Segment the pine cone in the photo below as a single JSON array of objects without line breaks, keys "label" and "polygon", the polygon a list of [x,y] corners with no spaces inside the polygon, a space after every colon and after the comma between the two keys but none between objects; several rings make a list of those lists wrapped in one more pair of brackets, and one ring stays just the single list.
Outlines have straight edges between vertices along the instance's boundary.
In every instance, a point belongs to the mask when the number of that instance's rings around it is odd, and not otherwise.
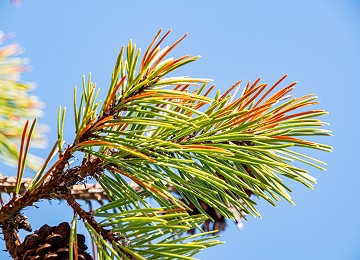
[{"label": "pine cone", "polygon": [[[46,224],[32,234],[25,237],[24,242],[17,246],[15,252],[16,260],[56,260],[69,259],[69,244],[70,226],[67,222],[63,222],[56,226],[51,227]],[[90,254],[86,252],[87,248],[85,241],[85,236],[81,234],[77,234],[78,256],[79,260],[93,260]]]}]

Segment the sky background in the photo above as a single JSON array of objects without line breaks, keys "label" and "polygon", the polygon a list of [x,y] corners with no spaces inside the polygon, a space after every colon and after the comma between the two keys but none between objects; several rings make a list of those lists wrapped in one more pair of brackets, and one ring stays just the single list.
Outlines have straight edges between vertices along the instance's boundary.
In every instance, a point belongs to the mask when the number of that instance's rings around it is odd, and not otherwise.
[{"label": "sky background", "polygon": [[[167,1],[163,0],[143,1],[91,1],[87,0],[69,1],[23,0],[20,9],[10,4],[10,0],[0,0],[0,31],[17,33],[16,40],[27,50],[22,56],[31,59],[32,71],[24,75],[24,79],[38,83],[34,93],[46,103],[45,115],[39,122],[49,124],[51,131],[48,135],[51,145],[56,139],[57,108],[61,105],[69,108],[65,138],[69,143],[73,140],[72,103],[73,86],[81,84],[81,76],[92,71],[93,79],[105,93],[110,81],[111,73],[118,51],[131,39],[144,50],[160,28],[173,30],[167,44],[189,32],[188,36],[173,52],[174,57],[190,54],[203,56],[200,60],[176,72],[177,75],[213,78],[217,87],[224,90],[240,79],[253,81],[261,75],[264,82],[273,83],[284,74],[290,74],[286,82],[299,81],[294,93],[298,96],[315,92],[321,102],[321,108],[331,113],[322,120],[329,122],[334,133],[334,137],[317,140],[334,146],[334,153],[307,150],[307,154],[328,162],[327,173],[306,167],[318,180],[314,192],[292,182],[294,207],[283,201],[275,208],[260,200],[258,206],[263,218],[257,219],[250,217],[242,231],[237,230],[235,224],[230,223],[221,238],[226,244],[202,252],[196,257],[209,260],[221,259],[306,259],[351,260],[360,259],[360,198],[359,187],[360,179],[358,146],[360,128],[359,109],[360,41],[360,1],[352,0],[256,1]],[[70,221],[73,213],[65,205],[56,201],[39,203],[40,209],[30,208],[25,212],[36,230],[44,223],[56,225],[62,221]],[[47,150],[34,150],[33,152],[43,157],[47,155]],[[7,254],[0,251],[0,259],[7,259]],[[13,167],[8,175],[16,173]],[[0,249],[5,248],[2,242]]]}]

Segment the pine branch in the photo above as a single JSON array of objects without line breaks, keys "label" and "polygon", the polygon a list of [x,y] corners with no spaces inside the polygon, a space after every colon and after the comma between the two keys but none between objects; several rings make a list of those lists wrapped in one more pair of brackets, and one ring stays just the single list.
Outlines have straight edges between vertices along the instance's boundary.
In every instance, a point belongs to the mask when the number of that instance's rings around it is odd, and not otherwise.
[{"label": "pine branch", "polygon": [[[76,184],[70,187],[71,195],[77,200],[82,200],[87,202],[96,201],[103,203],[109,199],[102,187],[99,183],[88,183],[84,184]],[[0,194],[8,194],[12,193],[15,187],[16,177],[10,176],[5,176],[0,174]],[[242,221],[244,213],[240,214],[234,207],[230,205],[229,210],[234,214],[237,225],[240,230],[243,226]],[[31,183],[32,179],[28,178],[23,178],[20,188],[20,193],[23,193]],[[129,184],[135,192],[140,192],[144,189],[134,182],[130,182]],[[178,193],[178,192],[175,186],[170,184],[164,183],[170,193],[171,192]],[[53,199],[64,199],[62,195],[58,194],[53,194]]]},{"label": "pine branch", "polygon": [[[0,224],[7,231],[8,249],[13,254],[14,240],[11,235],[23,226],[16,223],[22,209],[42,199],[64,199],[85,222],[86,227],[99,248],[99,253],[106,257],[115,256],[119,258],[156,259],[162,256],[173,258],[183,256],[187,259],[202,249],[220,243],[203,238],[196,243],[181,243],[188,239],[193,240],[196,236],[172,240],[174,236],[197,227],[205,221],[205,229],[209,230],[209,219],[228,218],[240,221],[245,214],[260,216],[250,195],[263,198],[273,205],[282,197],[291,203],[290,190],[283,182],[281,177],[287,177],[301,183],[310,188],[316,180],[306,171],[289,163],[296,160],[324,170],[320,165],[325,163],[289,149],[295,146],[330,151],[332,147],[302,139],[302,136],[331,135],[330,131],[320,128],[326,124],[316,118],[327,113],[322,110],[298,110],[317,103],[313,94],[294,99],[288,95],[296,83],[292,83],[272,94],[276,86],[284,80],[286,75],[269,88],[258,79],[253,83],[248,83],[239,97],[235,97],[240,85],[240,80],[222,95],[218,92],[213,99],[208,97],[213,87],[202,94],[209,79],[182,77],[164,77],[177,68],[198,58],[187,55],[176,59],[163,59],[185,36],[170,46],[160,49],[160,44],[169,33],[159,40],[160,31],[145,53],[139,65],[140,50],[130,40],[124,60],[125,48],[121,50],[113,73],[110,88],[103,104],[97,101],[99,91],[89,78],[87,82],[83,78],[83,92],[78,106],[75,88],[74,102],[75,136],[73,143],[63,149],[65,108],[60,108],[58,115],[58,138],[43,165],[29,184],[22,180],[24,160],[27,154],[31,132],[26,140],[26,125],[22,137],[19,169],[15,184],[16,190],[11,199],[0,208]],[[85,212],[75,199],[103,199],[104,191],[109,201],[93,213],[102,221],[97,222],[92,214]],[[96,179],[103,189],[92,192],[78,187],[89,178]],[[122,234],[132,242],[122,244],[110,237],[105,228]],[[70,161],[78,151],[85,154],[80,166],[71,166]],[[155,208],[148,204],[150,196],[158,203],[159,207]],[[57,153],[58,158],[51,167],[50,162]],[[10,183],[9,177],[3,177],[4,183]],[[165,251],[168,246],[175,249],[171,252]],[[128,183],[129,178],[136,186]],[[164,88],[174,85],[173,89]],[[200,88],[191,89],[194,85]]]}]

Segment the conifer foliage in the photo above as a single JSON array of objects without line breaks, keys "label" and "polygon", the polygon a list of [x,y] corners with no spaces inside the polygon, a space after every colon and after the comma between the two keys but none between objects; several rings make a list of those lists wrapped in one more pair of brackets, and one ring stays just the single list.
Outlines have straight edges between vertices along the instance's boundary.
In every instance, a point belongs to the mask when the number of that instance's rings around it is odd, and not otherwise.
[{"label": "conifer foliage", "polygon": [[[224,219],[239,220],[247,215],[260,216],[252,197],[263,198],[273,205],[282,198],[292,203],[289,187],[282,180],[287,177],[312,189],[316,179],[305,170],[291,163],[297,161],[322,169],[325,163],[300,153],[297,147],[331,151],[331,147],[308,140],[308,136],[331,135],[329,130],[323,129],[325,123],[317,119],[327,113],[323,110],[309,108],[319,103],[314,95],[294,97],[290,94],[296,83],[282,86],[286,75],[273,84],[262,83],[260,78],[242,85],[240,80],[223,93],[210,84],[210,79],[170,75],[177,69],[200,58],[187,55],[176,58],[167,58],[172,50],[184,39],[186,35],[171,45],[161,48],[170,31],[161,36],[161,29],[143,54],[132,41],[120,51],[104,101],[97,100],[99,90],[90,78],[84,79],[81,91],[75,88],[73,114],[75,129],[74,141],[63,140],[65,108],[60,108],[58,115],[58,138],[45,161],[25,189],[21,189],[22,178],[28,150],[34,131],[36,120],[26,122],[20,143],[19,169],[12,197],[0,207],[0,221],[9,254],[15,258],[20,247],[25,244],[18,241],[17,230],[29,227],[22,210],[41,199],[62,198],[74,211],[74,219],[71,226],[71,231],[67,231],[65,247],[54,248],[54,253],[61,249],[69,253],[69,259],[79,259],[88,255],[77,246],[76,219],[83,221],[95,245],[98,259],[190,259],[201,250],[221,243],[216,236],[216,230],[223,229]],[[88,212],[80,205],[71,190],[75,186],[90,178],[95,179],[107,194],[101,208]],[[82,162],[76,165],[69,164],[75,153],[83,155]],[[212,228],[208,227],[211,221],[216,221]]]},{"label": "conifer foliage", "polygon": [[[22,50],[19,44],[14,43],[4,44],[4,42],[9,42],[13,36],[12,34],[6,34],[0,31],[0,159],[5,162],[12,164],[16,163],[19,153],[18,145],[21,138],[24,126],[27,119],[32,119],[37,116],[41,116],[43,104],[39,101],[37,97],[28,93],[34,89],[35,85],[21,80],[21,73],[29,69],[28,60],[20,57]],[[38,126],[33,137],[32,144],[38,147],[44,147],[46,143],[44,135],[46,131],[46,125]],[[38,168],[41,163],[41,159],[31,155],[27,163],[30,168],[34,169]]]}]

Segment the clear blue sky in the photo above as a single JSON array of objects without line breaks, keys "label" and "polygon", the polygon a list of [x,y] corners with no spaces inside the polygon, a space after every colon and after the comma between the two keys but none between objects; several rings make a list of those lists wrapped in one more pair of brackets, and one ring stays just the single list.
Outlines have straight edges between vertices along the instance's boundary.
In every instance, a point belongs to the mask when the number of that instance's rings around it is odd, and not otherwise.
[{"label": "clear blue sky", "polygon": [[[320,140],[335,147],[333,154],[310,151],[311,155],[328,162],[327,173],[309,169],[319,182],[314,192],[293,184],[295,207],[282,201],[276,209],[261,201],[258,205],[264,219],[249,219],[243,231],[238,231],[231,223],[221,237],[227,244],[207,250],[197,256],[201,259],[278,259],[304,259],[351,260],[360,259],[360,172],[357,164],[360,156],[358,149],[360,126],[359,109],[360,41],[360,3],[354,0],[258,1],[167,1],[163,0],[143,1],[96,1],[80,0],[76,1],[44,0],[30,1],[24,0],[20,9],[10,5],[10,0],[2,0],[0,4],[0,30],[17,33],[17,40],[26,50],[24,57],[30,58],[33,70],[25,75],[25,79],[36,82],[38,87],[35,93],[47,104],[45,117],[39,120],[51,126],[50,141],[56,140],[56,112],[60,105],[71,108],[73,87],[80,84],[82,75],[92,71],[94,80],[105,91],[108,85],[115,59],[120,47],[132,38],[138,46],[145,48],[159,28],[174,30],[171,39],[175,39],[188,32],[188,38],[174,51],[174,55],[190,54],[203,56],[200,60],[177,74],[214,78],[218,88],[225,89],[239,79],[253,80],[262,75],[264,81],[273,82],[285,73],[289,73],[289,81],[299,81],[295,94],[315,93],[319,96],[322,108],[330,112],[325,121],[330,122],[335,137]],[[56,201],[51,206],[48,202],[40,203],[40,210],[30,209],[25,212],[36,229],[45,222],[54,225],[64,220],[70,221],[72,213]],[[72,141],[72,121],[68,119],[66,139]],[[36,150],[38,154],[45,156],[46,151]],[[7,259],[5,254],[1,252],[0,259]]]}]

